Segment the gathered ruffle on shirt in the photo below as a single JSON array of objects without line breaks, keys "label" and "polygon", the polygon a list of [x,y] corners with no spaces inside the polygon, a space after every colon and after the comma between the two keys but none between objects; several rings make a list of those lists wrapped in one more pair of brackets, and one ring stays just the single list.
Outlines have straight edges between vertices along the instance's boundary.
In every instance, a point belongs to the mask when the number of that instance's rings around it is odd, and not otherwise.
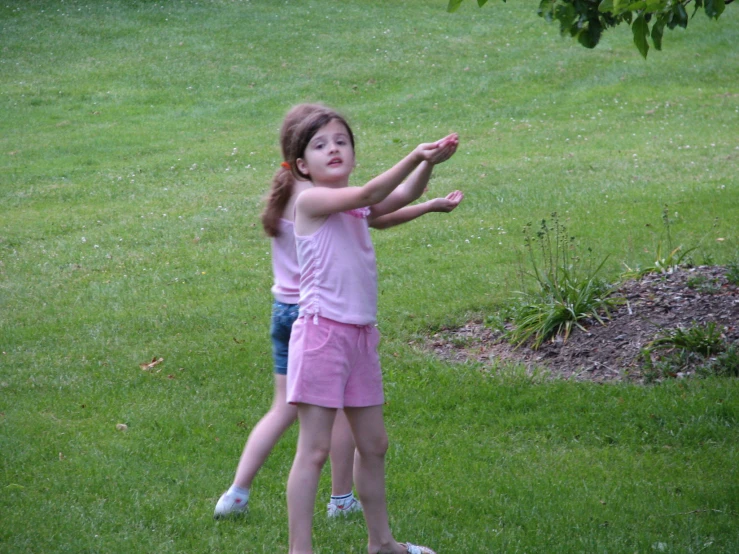
[{"label": "gathered ruffle on shirt", "polygon": [[370,215],[371,211],[369,207],[364,207],[341,212],[347,214],[360,219],[366,219]]}]

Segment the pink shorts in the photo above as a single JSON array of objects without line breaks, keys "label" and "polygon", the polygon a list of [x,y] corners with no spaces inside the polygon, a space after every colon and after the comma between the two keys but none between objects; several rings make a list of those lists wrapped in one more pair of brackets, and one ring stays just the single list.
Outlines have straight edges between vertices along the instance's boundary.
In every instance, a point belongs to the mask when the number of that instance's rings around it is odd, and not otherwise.
[{"label": "pink shorts", "polygon": [[287,380],[287,401],[292,404],[304,403],[329,408],[382,406],[384,400],[381,368],[377,349],[380,336],[374,325],[357,325],[340,323],[325,317],[299,317],[293,325],[289,346]]}]

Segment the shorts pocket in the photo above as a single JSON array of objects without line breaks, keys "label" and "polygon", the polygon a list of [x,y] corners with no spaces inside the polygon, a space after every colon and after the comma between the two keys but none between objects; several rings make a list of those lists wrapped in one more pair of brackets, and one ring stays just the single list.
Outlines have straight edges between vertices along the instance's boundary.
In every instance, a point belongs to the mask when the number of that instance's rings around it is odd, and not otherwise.
[{"label": "shorts pocket", "polygon": [[314,354],[325,349],[327,345],[331,342],[332,330],[328,325],[314,324],[309,318],[305,322],[305,333],[303,345],[304,345],[304,355]]}]

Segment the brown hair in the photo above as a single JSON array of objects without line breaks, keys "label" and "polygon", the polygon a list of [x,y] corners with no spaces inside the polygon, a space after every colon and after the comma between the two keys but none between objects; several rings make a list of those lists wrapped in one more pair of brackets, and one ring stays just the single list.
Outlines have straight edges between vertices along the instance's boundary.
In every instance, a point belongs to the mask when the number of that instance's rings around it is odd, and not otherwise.
[{"label": "brown hair", "polygon": [[[266,234],[271,237],[277,237],[279,233],[279,221],[289,200],[292,195],[295,182],[295,177],[291,169],[295,163],[294,158],[291,162],[287,162],[289,168],[285,167],[285,162],[279,167],[273,177],[270,190],[266,199],[266,205],[261,215],[261,220]],[[317,104],[300,104],[289,110],[284,119],[280,131],[280,143],[284,161],[289,159],[289,155],[294,149],[293,145],[296,127],[307,117],[311,114],[325,110],[324,106]]]},{"label": "brown hair", "polygon": [[297,168],[296,161],[299,158],[303,158],[307,147],[314,135],[323,127],[332,121],[336,120],[343,124],[348,133],[353,151],[355,147],[354,136],[350,126],[344,117],[337,112],[329,108],[322,108],[321,110],[312,112],[305,117],[294,127],[292,140],[287,143],[287,148],[284,149],[283,153],[293,172],[302,179],[308,180],[309,176],[304,174]]}]

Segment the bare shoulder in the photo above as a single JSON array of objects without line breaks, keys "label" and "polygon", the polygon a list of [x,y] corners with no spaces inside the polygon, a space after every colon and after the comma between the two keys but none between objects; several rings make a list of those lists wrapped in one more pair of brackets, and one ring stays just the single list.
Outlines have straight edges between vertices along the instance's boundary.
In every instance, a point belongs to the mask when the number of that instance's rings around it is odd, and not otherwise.
[{"label": "bare shoulder", "polygon": [[324,195],[324,191],[322,191],[320,187],[307,186],[309,187],[302,187],[300,191],[297,188],[293,197],[295,200],[297,206],[301,209],[305,208],[308,205],[320,200]]}]

